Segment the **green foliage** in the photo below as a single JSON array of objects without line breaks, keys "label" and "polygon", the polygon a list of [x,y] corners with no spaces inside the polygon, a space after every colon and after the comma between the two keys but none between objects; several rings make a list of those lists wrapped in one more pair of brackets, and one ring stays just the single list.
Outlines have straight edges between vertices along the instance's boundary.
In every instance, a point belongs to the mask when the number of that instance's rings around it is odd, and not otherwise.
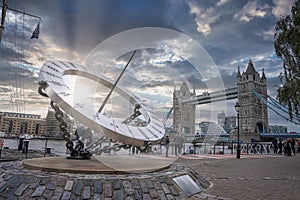
[{"label": "green foliage", "polygon": [[300,113],[299,108],[300,110],[300,0],[295,0],[295,1],[291,10],[291,14],[280,18],[278,20],[275,27],[275,39],[274,43],[275,51],[277,56],[282,59],[283,63],[284,73],[280,77],[282,82],[282,86],[278,90],[278,98],[281,104],[288,106],[291,119],[293,110],[297,115]]}]

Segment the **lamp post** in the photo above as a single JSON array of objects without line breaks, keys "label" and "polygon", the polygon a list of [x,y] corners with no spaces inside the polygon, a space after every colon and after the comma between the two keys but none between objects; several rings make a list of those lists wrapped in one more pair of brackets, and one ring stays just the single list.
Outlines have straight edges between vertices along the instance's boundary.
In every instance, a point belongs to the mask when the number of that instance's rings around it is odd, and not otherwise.
[{"label": "lamp post", "polygon": [[237,144],[238,142],[237,147],[237,154],[236,158],[239,159],[240,159],[241,150],[240,147],[239,132],[240,127],[239,122],[239,118],[240,104],[237,102],[236,101],[235,108],[235,109],[237,113]]}]

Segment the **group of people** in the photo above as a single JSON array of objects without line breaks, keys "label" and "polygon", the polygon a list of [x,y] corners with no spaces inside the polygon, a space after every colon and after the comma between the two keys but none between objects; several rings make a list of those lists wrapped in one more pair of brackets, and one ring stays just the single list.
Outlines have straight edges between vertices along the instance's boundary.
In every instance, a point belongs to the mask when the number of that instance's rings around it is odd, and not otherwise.
[{"label": "group of people", "polygon": [[277,140],[276,138],[275,138],[272,143],[273,149],[274,150],[274,154],[280,154],[285,153],[283,154],[289,156],[296,155],[296,151],[300,152],[300,141],[297,142],[294,138],[290,139],[285,139],[287,140],[282,141],[282,139]]},{"label": "group of people", "polygon": [[[184,140],[182,136],[178,135],[175,135],[173,143],[174,141],[175,152],[175,156],[179,156],[182,152],[183,144]],[[163,138],[162,143],[165,147],[166,151],[166,157],[170,157],[168,155],[169,151],[170,139],[168,135],[167,135]]]}]

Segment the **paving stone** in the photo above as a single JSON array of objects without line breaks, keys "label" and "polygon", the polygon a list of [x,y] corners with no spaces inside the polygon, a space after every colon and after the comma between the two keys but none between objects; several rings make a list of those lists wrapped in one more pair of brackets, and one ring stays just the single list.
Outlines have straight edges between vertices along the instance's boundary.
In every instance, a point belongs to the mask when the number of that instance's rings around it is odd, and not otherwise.
[{"label": "paving stone", "polygon": [[88,187],[84,187],[82,197],[84,199],[90,199],[91,195],[91,187],[87,186]]},{"label": "paving stone", "polygon": [[169,189],[173,195],[178,196],[179,195],[179,191],[175,188],[177,187],[174,187],[174,185],[169,185]]},{"label": "paving stone", "polygon": [[154,188],[154,185],[152,180],[148,179],[146,181],[148,188]]},{"label": "paving stone", "polygon": [[42,178],[39,184],[41,185],[45,185],[50,182],[48,178]]},{"label": "paving stone", "polygon": [[8,188],[4,190],[1,194],[1,196],[7,198],[7,199],[11,199],[15,197],[14,193],[14,189],[10,188]]},{"label": "paving stone", "polygon": [[113,199],[116,200],[123,200],[124,198],[123,199],[124,194],[123,196],[123,191],[121,190],[114,190],[113,193]]},{"label": "paving stone", "polygon": [[145,193],[149,193],[149,189],[146,182],[144,180],[140,180],[139,182],[141,187],[142,192]]},{"label": "paving stone", "polygon": [[33,176],[27,176],[24,181],[25,183],[29,183],[30,184],[36,181],[37,179]]},{"label": "paving stone", "polygon": [[28,188],[29,185],[25,183],[23,183],[15,190],[14,194],[18,196],[22,195],[24,191]]},{"label": "paving stone", "polygon": [[164,190],[158,190],[157,193],[158,191],[159,199],[162,200],[166,200],[166,197],[164,192],[162,191]]},{"label": "paving stone", "polygon": [[149,193],[152,199],[153,198],[158,198],[159,196],[156,190],[151,188],[150,190],[149,188]]},{"label": "paving stone", "polygon": [[10,185],[11,188],[16,188],[24,181],[25,177],[21,175],[16,175],[16,177],[15,175],[16,179],[13,179],[15,180],[11,182]]},{"label": "paving stone", "polygon": [[78,196],[80,196],[82,188],[83,188],[83,184],[81,180],[77,180],[74,182],[74,186],[73,187],[72,192]]},{"label": "paving stone", "polygon": [[51,180],[46,186],[46,188],[50,190],[54,190],[55,189],[57,185],[57,181],[54,179],[55,180]]},{"label": "paving stone", "polygon": [[71,191],[73,187],[74,182],[72,180],[68,180],[65,185],[64,189],[68,191]]},{"label": "paving stone", "polygon": [[90,179],[85,179],[84,182],[84,186],[87,186],[92,187],[92,180]]},{"label": "paving stone", "polygon": [[121,189],[121,183],[118,179],[117,181],[114,181],[113,184],[113,188],[114,190],[118,190]]},{"label": "paving stone", "polygon": [[55,188],[52,199],[55,200],[56,199],[60,199],[60,197],[61,197],[63,192],[63,188],[59,187],[57,188]]},{"label": "paving stone", "polygon": [[162,189],[161,184],[161,183],[154,181],[156,182],[153,182],[155,189],[159,190]]},{"label": "paving stone", "polygon": [[168,194],[171,193],[169,189],[167,184],[166,183],[162,183],[161,185],[164,192],[164,193]]},{"label": "paving stone", "polygon": [[143,196],[143,200],[151,200],[151,198],[149,194],[145,194],[144,192]]},{"label": "paving stone", "polygon": [[31,196],[34,197],[38,197],[42,196],[42,195],[45,190],[46,186],[42,185],[41,185],[37,187],[34,191]]},{"label": "paving stone", "polygon": [[135,199],[140,199],[138,200],[142,199],[142,194],[141,190],[136,190],[135,188],[134,193]]},{"label": "paving stone", "polygon": [[23,193],[22,198],[27,199],[28,198],[29,199],[34,190],[32,189],[27,189],[26,191],[25,189],[24,195]]},{"label": "paving stone", "polygon": [[139,189],[140,187],[139,181],[136,179],[132,179],[131,182],[133,188],[135,189]]},{"label": "paving stone", "polygon": [[53,190],[46,189],[44,192],[42,197],[46,199],[50,199],[53,195]]},{"label": "paving stone", "polygon": [[167,200],[175,200],[175,199],[171,194],[167,194],[166,197]]},{"label": "paving stone", "polygon": [[94,193],[94,195],[93,199],[96,200],[101,200],[101,194],[97,193]]},{"label": "paving stone", "polygon": [[101,194],[103,190],[103,183],[102,182],[97,180],[98,181],[94,181],[94,193],[98,193]]},{"label": "paving stone", "polygon": [[124,187],[124,191],[126,195],[126,196],[130,196],[133,195],[134,191],[133,193],[133,188],[129,187]]},{"label": "paving stone", "polygon": [[5,178],[3,179],[7,181],[11,179],[14,175],[10,174],[6,174],[2,177]]},{"label": "paving stone", "polygon": [[29,187],[30,189],[34,189],[38,187],[39,185],[40,180],[38,179],[34,179],[35,181],[30,184]]},{"label": "paving stone", "polygon": [[56,179],[57,181],[57,186],[65,186],[66,182],[67,182],[66,179],[60,178]]},{"label": "paving stone", "polygon": [[166,183],[166,181],[165,177],[159,177],[159,182],[162,183]]},{"label": "paving stone", "polygon": [[129,181],[125,180],[121,183],[124,185],[122,186],[126,188],[127,186],[127,188],[131,187],[131,185]]},{"label": "paving stone", "polygon": [[11,177],[11,179],[6,181],[6,183],[0,187],[0,193],[4,191],[8,188],[15,188],[19,186],[20,183],[21,185],[21,183],[18,178],[18,176],[15,176]]},{"label": "paving stone", "polygon": [[165,178],[165,182],[169,185],[172,185],[174,183],[172,179],[168,178]]},{"label": "paving stone", "polygon": [[63,193],[62,200],[69,200],[71,197],[71,192],[67,191],[66,191]]},{"label": "paving stone", "polygon": [[112,187],[111,183],[107,182],[104,184],[104,196],[107,197],[112,197]]},{"label": "paving stone", "polygon": [[1,179],[0,182],[0,191],[2,187],[2,186],[6,184],[6,181],[3,179]]},{"label": "paving stone", "polygon": [[126,200],[134,200],[134,198],[130,196],[129,196],[124,199]]}]

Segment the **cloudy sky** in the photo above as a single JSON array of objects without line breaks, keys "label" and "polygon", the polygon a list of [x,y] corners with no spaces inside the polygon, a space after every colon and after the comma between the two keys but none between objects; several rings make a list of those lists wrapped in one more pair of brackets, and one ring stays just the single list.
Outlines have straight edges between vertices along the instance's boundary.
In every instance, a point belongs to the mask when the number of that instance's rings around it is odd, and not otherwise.
[{"label": "cloudy sky", "polygon": [[[25,1],[8,0],[8,7],[36,15],[41,17],[39,39],[30,39],[32,32],[38,23],[39,19],[10,11],[7,12],[4,31],[0,48],[0,111],[16,111],[46,115],[49,101],[37,93],[38,72],[45,61],[53,59],[67,60],[80,64],[86,63],[92,50],[102,42],[122,32],[138,28],[149,27],[157,27],[170,29],[186,35],[201,46],[215,65],[222,76],[223,83],[225,88],[234,87],[236,83],[236,73],[239,65],[243,72],[251,58],[259,74],[263,68],[268,79],[268,92],[271,96],[276,97],[276,89],[280,84],[278,76],[282,69],[282,62],[275,57],[273,44],[274,32],[274,25],[279,17],[290,13],[292,0],[173,0],[88,0],[84,1],[76,0],[29,0]],[[152,106],[160,105],[165,115],[172,104],[172,94],[174,87],[178,88],[181,81],[187,81],[190,87],[196,89],[197,95],[205,91],[214,91],[218,89],[208,87],[209,81],[205,74],[197,74],[185,59],[183,53],[149,49],[137,52],[131,72],[139,81],[136,85],[136,90],[129,88],[149,101]],[[228,101],[222,109],[229,115],[235,114],[233,107],[235,101]],[[204,106],[199,106],[198,121],[210,118],[205,115],[209,109]],[[286,124],[287,122],[270,114],[270,124]],[[114,62],[123,67],[129,57],[129,53]],[[24,106],[20,107],[22,101]]]}]

